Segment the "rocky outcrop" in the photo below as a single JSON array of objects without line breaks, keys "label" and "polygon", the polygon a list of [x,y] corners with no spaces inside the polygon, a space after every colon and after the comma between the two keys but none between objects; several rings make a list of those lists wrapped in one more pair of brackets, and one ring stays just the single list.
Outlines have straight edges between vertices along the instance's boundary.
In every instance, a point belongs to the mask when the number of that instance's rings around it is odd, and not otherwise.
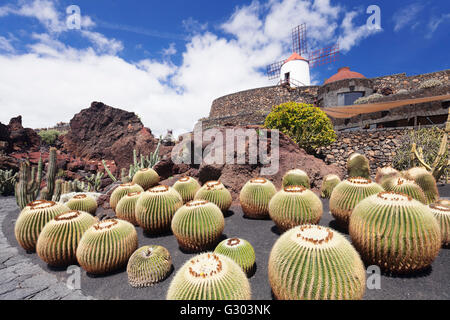
[{"label": "rocky outcrop", "polygon": [[41,145],[41,138],[33,129],[27,128],[22,127],[22,116],[17,116],[19,117],[12,118],[7,126],[0,124],[0,151],[3,151],[4,153],[19,152],[34,152],[39,150]]}]

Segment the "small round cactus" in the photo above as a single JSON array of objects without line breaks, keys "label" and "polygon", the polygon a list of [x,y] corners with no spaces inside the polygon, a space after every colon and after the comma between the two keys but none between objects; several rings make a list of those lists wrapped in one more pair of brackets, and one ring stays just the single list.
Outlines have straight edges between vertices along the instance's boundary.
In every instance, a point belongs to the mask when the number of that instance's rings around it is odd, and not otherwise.
[{"label": "small round cactus", "polygon": [[394,180],[392,186],[389,191],[405,194],[425,204],[427,202],[426,199],[425,195],[423,191],[414,181],[405,179],[406,178],[394,178]]},{"label": "small round cactus", "polygon": [[436,181],[432,174],[425,169],[426,168],[417,167],[409,170],[405,172],[405,177],[408,179],[413,180],[421,187],[425,194],[426,198],[426,204],[431,204],[435,202],[439,199],[439,194]]},{"label": "small round cactus", "polygon": [[76,253],[77,259],[81,267],[89,273],[94,274],[105,274],[117,270],[126,265],[129,259],[138,246],[138,240],[137,233],[134,226],[127,221],[116,219],[110,219],[95,224],[88,229],[83,235],[79,243]]},{"label": "small round cactus", "polygon": [[176,274],[170,285],[167,296],[167,300],[251,300],[251,295],[250,284],[247,277],[238,264],[231,259],[223,255],[214,253],[204,253],[192,258],[184,264]]},{"label": "small round cactus", "polygon": [[387,271],[398,273],[405,273],[412,272],[426,268],[431,264],[438,254],[441,246],[441,236],[438,223],[428,207],[407,195],[391,192],[382,192],[365,199],[356,206],[350,219],[349,232],[353,243],[367,264],[374,264]]},{"label": "small round cactus", "polygon": [[399,171],[389,166],[388,167],[378,168],[377,171],[376,175],[375,180],[378,184],[382,185],[385,179],[400,177],[401,175]]},{"label": "small round cactus", "polygon": [[15,237],[22,248],[29,252],[35,252],[38,236],[46,224],[58,215],[70,211],[68,207],[64,205],[50,201],[38,200],[27,205],[20,214],[15,224]]},{"label": "small round cactus", "polygon": [[218,245],[214,251],[215,253],[224,255],[230,258],[238,264],[247,275],[251,273],[254,267],[256,258],[254,249],[251,244],[247,241],[243,239],[237,238],[230,238],[232,239],[227,239],[218,244]]},{"label": "small round cactus", "polygon": [[135,212],[136,206],[138,200],[142,194],[142,192],[134,192],[128,194],[122,198],[120,200],[117,205],[116,210],[116,217],[123,220],[127,221],[133,224],[134,225],[138,225],[136,218]]},{"label": "small round cactus", "polygon": [[353,153],[349,158],[347,162],[347,168],[349,177],[362,177],[368,179],[370,178],[370,168],[369,161],[365,156],[358,153]]},{"label": "small round cactus", "polygon": [[341,179],[336,175],[332,174],[324,177],[322,184],[321,191],[321,197],[329,199],[334,189],[341,181]]},{"label": "small round cactus", "polygon": [[143,168],[136,172],[136,173],[133,177],[132,182],[139,185],[145,190],[147,190],[159,184],[160,178],[157,172],[154,170],[150,168]]},{"label": "small round cactus", "polygon": [[310,180],[306,172],[302,170],[298,169],[294,169],[287,172],[284,176],[282,180],[282,185],[283,187],[292,186],[303,186],[308,189],[310,189]]},{"label": "small round cactus", "polygon": [[153,285],[162,281],[169,275],[172,269],[172,259],[168,250],[162,246],[152,245],[142,247],[135,251],[128,261],[127,270],[129,284],[133,287],[137,288],[153,286]]},{"label": "small round cactus", "polygon": [[329,205],[331,214],[335,217],[336,221],[343,227],[347,227],[351,215],[353,210],[358,203],[364,199],[370,196],[378,193],[384,191],[382,187],[369,179],[367,179],[360,177],[353,177],[355,178],[350,178],[343,181],[338,185],[334,189],[331,196]]},{"label": "small round cactus", "polygon": [[148,233],[155,234],[163,233],[170,230],[171,222],[175,213],[183,204],[180,194],[172,188],[167,186],[157,186],[142,194],[136,204],[135,216],[138,224]]},{"label": "small round cactus", "polygon": [[92,197],[85,194],[77,194],[69,200],[66,204],[66,206],[70,208],[71,210],[88,212],[89,213],[93,215],[95,215],[96,212],[98,207],[97,205],[97,201]]},{"label": "small round cactus", "polygon": [[250,218],[257,219],[263,219],[269,217],[269,203],[271,199],[276,193],[277,191],[273,183],[266,179],[262,178],[257,178],[249,181],[245,184],[240,193],[240,203],[245,216]]},{"label": "small round cactus", "polygon": [[437,220],[439,224],[441,233],[442,244],[445,248],[450,246],[450,207],[447,206],[442,204],[437,203],[435,204],[428,205]]},{"label": "small round cactus", "polygon": [[173,188],[182,196],[183,202],[184,203],[190,202],[190,201],[194,200],[195,195],[201,187],[197,180],[191,177],[185,177],[180,179],[174,184]]},{"label": "small round cactus", "polygon": [[322,202],[316,194],[302,186],[289,186],[275,195],[270,202],[269,207],[270,216],[280,231],[285,231],[299,225],[306,224],[318,224],[321,219],[323,212],[323,206]]},{"label": "small round cactus", "polygon": [[358,253],[344,236],[329,228],[313,225],[302,225],[289,230],[278,239],[271,251],[269,259],[269,281],[275,298],[281,300],[359,300],[364,296],[366,282],[364,266]]},{"label": "small round cactus", "polygon": [[116,210],[117,205],[121,198],[125,196],[130,193],[139,192],[143,192],[144,190],[140,185],[133,183],[128,183],[120,185],[112,192],[110,199],[110,205],[113,210]]},{"label": "small round cactus", "polygon": [[84,232],[97,222],[97,219],[87,212],[79,211],[70,211],[59,215],[45,225],[38,238],[36,249],[37,254],[43,261],[52,266],[63,267],[77,263],[76,252],[79,242]]},{"label": "small round cactus", "polygon": [[211,181],[206,183],[199,189],[194,198],[194,200],[205,200],[211,202],[215,204],[224,212],[228,211],[232,203],[232,198],[231,194],[221,182],[217,181]]},{"label": "small round cactus", "polygon": [[221,210],[213,203],[203,200],[194,200],[181,207],[175,214],[172,221],[172,230],[181,248],[187,251],[200,251],[208,249],[214,246],[218,241],[224,229],[225,221]]}]

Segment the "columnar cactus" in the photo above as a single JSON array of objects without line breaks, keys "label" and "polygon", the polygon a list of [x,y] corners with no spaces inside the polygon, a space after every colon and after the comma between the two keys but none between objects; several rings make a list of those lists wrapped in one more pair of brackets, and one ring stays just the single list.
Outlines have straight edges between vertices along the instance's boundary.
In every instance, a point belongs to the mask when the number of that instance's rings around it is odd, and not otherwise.
[{"label": "columnar cactus", "polygon": [[97,222],[97,219],[90,215],[89,213],[80,211],[70,211],[59,215],[45,225],[38,238],[36,249],[38,256],[46,263],[53,266],[64,267],[77,263],[76,252],[79,242],[84,232]]},{"label": "columnar cactus", "polygon": [[425,169],[426,168],[417,167],[409,170],[405,172],[405,177],[408,179],[413,180],[421,187],[425,194],[427,201],[426,203],[429,204],[436,202],[439,198],[439,194],[436,181],[432,174]]},{"label": "columnar cactus", "polygon": [[176,212],[183,204],[182,198],[178,192],[172,188],[167,186],[157,186],[142,194],[137,201],[135,213],[136,221],[146,232],[154,234],[162,233],[170,230],[172,219]]},{"label": "columnar cactus", "polygon": [[173,188],[182,196],[183,202],[184,203],[190,202],[190,201],[194,200],[195,195],[201,187],[197,180],[191,177],[185,177],[180,179],[174,184]]},{"label": "columnar cactus", "polygon": [[251,295],[250,284],[245,274],[237,263],[231,259],[223,255],[214,253],[204,253],[193,258],[186,262],[176,274],[170,285],[167,296],[167,300],[251,300]]},{"label": "columnar cactus", "polygon": [[428,205],[437,220],[439,224],[441,233],[442,244],[445,248],[450,246],[450,207],[447,206],[442,204],[437,203],[435,204]]},{"label": "columnar cactus", "polygon": [[283,187],[292,186],[303,186],[308,189],[310,189],[310,180],[306,172],[302,170],[298,169],[294,169],[287,172],[284,176],[282,180],[282,185]]},{"label": "columnar cactus", "polygon": [[105,274],[117,270],[126,265],[129,259],[138,246],[138,240],[137,233],[134,226],[127,221],[115,219],[105,220],[94,225],[87,230],[83,235],[79,243],[76,253],[77,259],[81,267],[89,273],[94,274]]},{"label": "columnar cactus", "polygon": [[306,224],[317,224],[320,222],[323,212],[323,204],[319,197],[311,191],[302,186],[290,186],[279,192],[270,200],[269,209],[270,217],[281,231],[285,231],[299,225]]},{"label": "columnar cactus", "polygon": [[39,234],[46,224],[58,215],[70,211],[68,207],[62,204],[44,200],[38,200],[27,205],[21,212],[15,224],[15,236],[19,244],[27,251],[31,252],[35,251]]},{"label": "columnar cactus", "polygon": [[266,179],[262,178],[255,178],[257,179],[252,179],[245,184],[240,193],[240,203],[245,216],[250,218],[257,219],[263,219],[269,217],[269,203],[272,198],[277,192],[276,188],[273,183]]},{"label": "columnar cactus", "polygon": [[43,167],[42,158],[41,156],[38,163],[37,172],[35,167],[30,169],[30,164],[27,162],[20,162],[20,170],[18,176],[18,181],[15,186],[15,193],[16,201],[20,209],[24,209],[27,205],[37,199],[39,195],[42,178]]},{"label": "columnar cactus", "polygon": [[115,210],[117,205],[121,198],[125,196],[130,193],[139,192],[143,192],[144,190],[140,185],[133,183],[127,183],[125,184],[119,185],[113,192],[111,195],[110,200],[110,205],[113,210]]},{"label": "columnar cactus", "polygon": [[401,175],[399,171],[389,166],[388,167],[378,168],[377,171],[376,175],[375,180],[378,184],[382,185],[382,184],[386,178],[387,179],[394,177],[400,177]]},{"label": "columnar cactus", "polygon": [[349,177],[362,177],[368,179],[370,178],[370,168],[369,161],[365,156],[358,153],[353,153],[349,158],[347,162],[347,166],[348,172]]},{"label": "columnar cactus", "polygon": [[164,280],[168,276],[172,269],[172,259],[168,250],[162,246],[152,245],[142,247],[135,251],[129,260],[127,267],[128,281],[131,286],[136,288],[143,287],[149,287]]},{"label": "columnar cactus", "polygon": [[271,251],[269,259],[269,281],[275,298],[281,300],[359,300],[364,296],[366,282],[364,266],[358,253],[344,236],[329,228],[313,225],[302,225],[289,230],[278,239]]},{"label": "columnar cactus", "polygon": [[232,239],[227,239],[218,244],[218,245],[214,251],[215,253],[224,255],[230,258],[238,264],[247,275],[251,273],[254,268],[256,258],[254,249],[251,244],[247,241],[243,239],[237,238],[230,238]]},{"label": "columnar cactus", "polygon": [[332,193],[329,204],[331,213],[339,224],[344,227],[348,226],[349,219],[356,205],[365,198],[383,191],[382,187],[371,180],[360,177],[354,177],[345,180],[335,187]]},{"label": "columnar cactus", "polygon": [[136,205],[138,200],[142,194],[142,192],[134,192],[128,194],[121,199],[118,203],[116,209],[116,217],[123,220],[127,221],[133,224],[134,225],[138,225],[135,212],[136,212]]},{"label": "columnar cactus", "polygon": [[215,204],[224,212],[228,211],[232,203],[232,198],[231,194],[221,182],[217,181],[212,181],[205,183],[199,190],[195,195],[194,200],[205,200],[211,202]]},{"label": "columnar cactus", "polygon": [[95,215],[96,212],[98,207],[97,205],[97,201],[92,197],[88,195],[84,194],[77,194],[65,204],[72,210],[77,210],[87,212],[93,215]]},{"label": "columnar cactus", "polygon": [[428,207],[406,195],[392,192],[383,192],[371,196],[362,201],[356,206],[350,219],[349,232],[353,243],[367,264],[374,264],[387,271],[398,273],[408,273],[428,267],[438,255],[441,245],[441,236],[438,223]]},{"label": "columnar cactus", "polygon": [[325,176],[322,183],[321,192],[321,197],[329,199],[331,196],[332,192],[337,185],[341,182],[341,180],[338,175],[331,174],[326,176]]},{"label": "columnar cactus", "polygon": [[160,178],[157,172],[154,170],[150,168],[143,168],[136,172],[136,173],[133,177],[132,182],[137,184],[141,186],[144,190],[147,190],[159,184]]},{"label": "columnar cactus", "polygon": [[419,186],[412,180],[408,180],[404,178],[394,178],[394,180],[392,186],[389,191],[405,194],[425,204],[427,202],[426,197],[423,191],[420,186]]},{"label": "columnar cactus", "polygon": [[225,221],[221,210],[213,203],[203,200],[194,200],[181,207],[175,214],[172,221],[172,230],[181,248],[188,251],[200,251],[208,249],[217,243],[224,229]]}]

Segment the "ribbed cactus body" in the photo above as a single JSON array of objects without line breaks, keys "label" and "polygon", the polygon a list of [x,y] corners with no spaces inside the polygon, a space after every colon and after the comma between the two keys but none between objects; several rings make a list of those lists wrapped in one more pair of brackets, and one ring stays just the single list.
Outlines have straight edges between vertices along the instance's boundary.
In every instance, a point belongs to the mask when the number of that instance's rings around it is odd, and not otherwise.
[{"label": "ribbed cactus body", "polygon": [[195,195],[201,187],[197,180],[191,177],[185,177],[180,179],[175,183],[173,187],[181,196],[184,204],[193,200],[194,200]]},{"label": "ribbed cactus body", "polygon": [[133,224],[134,225],[138,225],[135,212],[136,210],[136,205],[138,200],[142,194],[142,192],[133,192],[135,193],[130,193],[125,196],[121,198],[117,205],[116,210],[116,217],[123,220],[127,221]]},{"label": "ribbed cactus body", "polygon": [[94,225],[87,230],[83,235],[78,245],[76,256],[81,267],[89,273],[94,274],[105,274],[117,270],[126,265],[129,259],[138,246],[138,240],[137,233],[134,226],[127,221],[115,219],[105,220]]},{"label": "ribbed cactus body", "polygon": [[353,177],[345,180],[335,187],[332,193],[329,204],[331,213],[339,224],[344,227],[348,226],[349,219],[356,205],[365,198],[383,191],[382,187],[368,179],[360,177]]},{"label": "ribbed cactus body", "polygon": [[321,191],[321,197],[324,198],[329,199],[331,196],[332,192],[337,185],[341,182],[341,179],[336,175],[332,174],[324,177],[322,184]]},{"label": "ribbed cactus body", "polygon": [[306,172],[302,170],[298,169],[294,169],[287,172],[283,177],[282,181],[282,185],[283,187],[292,186],[303,186],[308,189],[310,189],[310,180]]},{"label": "ribbed cactus body", "polygon": [[349,177],[362,177],[368,179],[370,178],[370,168],[369,161],[365,156],[358,153],[353,153],[349,158],[347,162],[347,166],[348,174]]},{"label": "ribbed cactus body", "polygon": [[110,205],[113,210],[115,210],[120,199],[130,193],[139,192],[144,192],[144,190],[140,185],[133,183],[127,183],[119,186],[112,192],[110,199]]},{"label": "ribbed cactus body", "polygon": [[47,223],[60,214],[70,211],[68,207],[64,205],[50,201],[38,200],[27,205],[21,212],[15,224],[15,236],[19,244],[27,251],[31,252],[35,251],[39,234]]},{"label": "ribbed cactus body", "polygon": [[82,211],[87,212],[93,215],[95,215],[95,214],[97,210],[97,201],[92,197],[88,195],[84,194],[80,194],[76,195],[65,204],[72,210]]},{"label": "ribbed cactus body", "polygon": [[333,230],[325,227],[309,225],[302,225],[289,230],[279,238],[272,249],[269,259],[269,281],[275,298],[281,300],[353,300],[362,299],[365,291],[365,269],[358,253],[344,236]]},{"label": "ribbed cactus body", "polygon": [[135,218],[137,222],[146,232],[156,234],[165,232],[170,230],[172,219],[176,212],[183,204],[180,194],[172,188],[167,186],[157,186],[142,194],[136,204]]},{"label": "ribbed cactus body", "polygon": [[425,204],[427,202],[426,197],[423,191],[420,186],[416,184],[413,180],[408,180],[404,178],[394,178],[394,180],[392,184],[392,186],[389,191],[405,194]]},{"label": "ribbed cactus body", "polygon": [[257,178],[249,181],[245,184],[240,193],[240,203],[245,216],[250,218],[257,219],[263,219],[269,217],[269,203],[272,198],[277,192],[276,188],[273,183],[266,179],[262,178]]},{"label": "ribbed cactus body", "polygon": [[211,202],[215,204],[224,212],[228,211],[232,203],[232,197],[230,192],[226,188],[223,184],[218,181],[211,181],[206,183],[199,189],[194,198],[194,200],[205,200]]},{"label": "ribbed cactus body", "polygon": [[157,172],[154,170],[150,168],[145,168],[138,171],[137,171],[135,175],[133,177],[132,182],[137,184],[141,186],[144,190],[147,190],[155,186],[160,182],[160,178]]},{"label": "ribbed cactus body", "polygon": [[161,246],[151,245],[142,247],[135,251],[128,261],[127,270],[129,284],[133,287],[146,287],[151,286],[164,280],[168,276],[172,269],[172,259],[168,250]]},{"label": "ribbed cactus body", "polygon": [[84,232],[97,222],[97,219],[88,213],[81,211],[71,211],[58,215],[52,220],[48,222],[42,230],[38,238],[36,249],[38,256],[49,265],[63,267],[77,263],[76,252],[79,242]]},{"label": "ribbed cactus body", "polygon": [[247,241],[243,239],[237,238],[230,238],[232,239],[227,239],[218,244],[218,245],[214,251],[215,253],[224,255],[230,258],[238,264],[248,276],[254,268],[256,258],[254,249],[251,244]]},{"label": "ribbed cactus body", "polygon": [[240,267],[231,259],[223,255],[214,253],[205,253],[192,258],[186,262],[180,269],[175,276],[170,285],[167,296],[167,300],[251,300],[251,295],[250,284],[245,274]]},{"label": "ribbed cactus body", "polygon": [[401,175],[399,171],[389,166],[389,167],[378,168],[377,171],[375,179],[376,182],[381,185],[384,181],[385,180],[391,178],[400,177]]},{"label": "ribbed cactus body", "polygon": [[291,187],[286,187],[275,195],[270,202],[269,209],[270,217],[281,231],[285,231],[299,225],[306,224],[317,224],[320,222],[323,212],[323,204],[319,197],[311,191],[302,186],[289,186]]},{"label": "ribbed cactus body", "polygon": [[225,221],[221,210],[214,204],[204,200],[195,200],[188,203],[178,210],[173,218],[171,228],[181,248],[190,251],[201,251],[213,247],[218,241],[224,229]]},{"label": "ribbed cactus body", "polygon": [[406,195],[392,192],[381,192],[362,201],[356,206],[350,219],[349,232],[354,245],[367,263],[376,265],[385,270],[397,273],[406,273],[422,269],[430,265],[436,257],[441,246],[441,236],[438,223],[428,207]]},{"label": "ribbed cactus body", "polygon": [[436,201],[436,203],[444,206],[450,207],[450,200],[444,199],[440,199]]},{"label": "ribbed cactus body", "polygon": [[417,167],[409,170],[405,172],[405,177],[408,179],[413,180],[421,187],[425,194],[427,200],[426,204],[431,204],[435,202],[439,199],[439,194],[436,181],[431,173],[424,168]]},{"label": "ribbed cactus body", "polygon": [[450,207],[447,206],[442,204],[437,203],[435,204],[428,205],[431,211],[437,220],[440,227],[441,234],[442,244],[445,248],[450,246]]}]

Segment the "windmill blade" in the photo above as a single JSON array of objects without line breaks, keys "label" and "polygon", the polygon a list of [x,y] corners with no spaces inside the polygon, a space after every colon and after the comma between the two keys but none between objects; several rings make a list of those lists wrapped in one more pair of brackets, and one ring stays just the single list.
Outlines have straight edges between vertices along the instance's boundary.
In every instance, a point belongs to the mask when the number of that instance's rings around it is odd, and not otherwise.
[{"label": "windmill blade", "polygon": [[337,44],[318,50],[315,51],[310,55],[309,60],[310,68],[313,68],[331,63],[336,62],[339,58],[340,51],[339,47],[339,43],[335,43]]},{"label": "windmill blade", "polygon": [[292,50],[300,55],[309,53],[308,52],[307,43],[307,33],[306,24],[301,24],[293,29],[292,32]]},{"label": "windmill blade", "polygon": [[281,68],[284,63],[284,61],[281,61],[277,62],[267,66],[267,74],[269,78],[269,80],[272,80],[280,77],[280,74]]}]

